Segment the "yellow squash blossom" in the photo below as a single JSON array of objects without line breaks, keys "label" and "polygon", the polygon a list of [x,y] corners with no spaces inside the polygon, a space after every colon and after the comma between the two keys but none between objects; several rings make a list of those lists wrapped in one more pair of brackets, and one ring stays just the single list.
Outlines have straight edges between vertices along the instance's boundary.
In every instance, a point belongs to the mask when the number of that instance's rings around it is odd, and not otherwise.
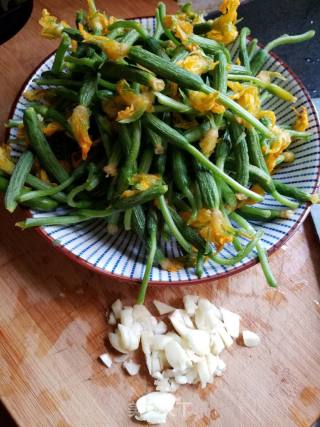
[{"label": "yellow squash blossom", "polygon": [[276,137],[272,142],[271,140],[271,145],[267,155],[265,157],[267,166],[269,171],[272,172],[276,165],[276,161],[278,157],[282,154],[282,152],[288,148],[291,142],[291,138],[290,134],[286,131],[276,126],[273,126],[272,130]]},{"label": "yellow squash blossom", "polygon": [[177,65],[194,74],[199,75],[206,73],[209,71],[215,70],[214,69],[218,63],[198,52],[194,52],[181,61],[177,62]]},{"label": "yellow squash blossom", "polygon": [[275,111],[269,110],[261,110],[258,115],[258,117],[259,119],[264,118],[268,119],[270,122],[270,127],[272,128],[275,126],[276,122],[276,116],[274,112]]},{"label": "yellow squash blossom", "polygon": [[104,53],[108,56],[108,58],[114,61],[122,59],[127,55],[129,47],[125,43],[121,43],[117,41],[112,39],[108,39],[108,38],[104,36],[94,35],[89,33],[85,31],[83,25],[79,24],[79,30],[85,42],[87,42],[99,46]]},{"label": "yellow squash blossom", "polygon": [[300,110],[301,111],[297,111],[296,114],[297,115],[296,120],[293,126],[293,129],[297,131],[303,132],[307,130],[309,126],[309,122],[307,109],[304,105]]},{"label": "yellow squash blossom", "polygon": [[40,168],[36,175],[37,175],[38,178],[42,181],[48,183],[50,183],[50,179],[49,179],[48,175],[44,169]]},{"label": "yellow squash blossom", "polygon": [[218,142],[218,138],[219,134],[218,133],[218,129],[212,128],[211,127],[204,135],[200,141],[199,144],[201,151],[205,156],[210,157],[214,151],[216,146]]},{"label": "yellow squash blossom", "polygon": [[223,0],[223,1],[219,8],[222,13],[222,15],[217,18],[213,21],[212,29],[207,33],[207,37],[215,40],[225,44],[228,44],[234,41],[237,37],[238,33],[236,25],[237,17],[237,9],[240,3],[240,0]]},{"label": "yellow squash blossom", "polygon": [[184,117],[182,114],[178,113],[174,113],[172,114],[173,118],[173,123],[174,127],[181,129],[186,129],[184,130],[190,129],[194,127],[198,126],[199,123],[194,118],[190,120],[190,119]]},{"label": "yellow squash blossom", "polygon": [[15,166],[11,159],[10,154],[10,149],[9,147],[4,145],[0,145],[0,170],[6,173],[6,174],[11,175],[12,172]]},{"label": "yellow squash blossom", "polygon": [[164,258],[160,263],[162,269],[169,272],[176,272],[184,268],[184,264],[178,259],[174,258]]},{"label": "yellow squash blossom", "polygon": [[70,27],[65,21],[61,21],[59,22],[57,18],[54,16],[50,15],[50,14],[47,9],[43,9],[42,11],[42,15],[38,23],[42,26],[42,30],[41,35],[46,38],[51,39],[61,38],[60,37],[62,32],[64,28],[68,28]]},{"label": "yellow squash blossom", "polygon": [[257,87],[249,85],[245,86],[238,82],[228,81],[228,87],[235,93],[232,97],[234,100],[250,113],[255,116],[259,115],[261,105],[259,95],[259,91]]},{"label": "yellow squash blossom", "polygon": [[272,71],[265,70],[261,70],[257,76],[262,82],[267,84],[271,83],[271,82],[273,78],[277,78],[282,80],[286,80],[282,75],[281,73]]},{"label": "yellow squash blossom", "polygon": [[54,96],[54,91],[51,90],[53,89],[35,89],[31,90],[28,90],[23,93],[24,98],[31,102],[36,101],[46,101],[51,100]]},{"label": "yellow squash blossom", "polygon": [[152,105],[154,97],[153,93],[147,88],[143,86],[141,88],[141,93],[136,93],[128,84],[125,80],[122,80],[117,83],[117,95],[103,104],[103,108],[108,116],[122,123],[128,123],[131,121],[137,120],[145,111],[152,112]]},{"label": "yellow squash blossom", "polygon": [[90,112],[87,107],[81,105],[77,105],[79,106],[75,107],[69,120],[70,125],[74,136],[80,147],[82,152],[82,159],[85,160],[91,147],[93,142],[90,137],[88,132],[90,125]]},{"label": "yellow squash blossom", "polygon": [[211,111],[211,112],[219,114],[223,113],[225,110],[224,106],[220,104],[217,100],[218,94],[214,93],[206,94],[202,92],[196,91],[189,91],[189,97],[190,103],[193,108],[201,113],[206,113]]},{"label": "yellow squash blossom", "polygon": [[173,32],[175,36],[183,42],[187,41],[189,36],[193,33],[193,27],[192,23],[188,22],[185,14],[179,14],[177,15],[169,15],[165,16],[164,21],[164,25]]},{"label": "yellow squash blossom", "polygon": [[46,136],[50,136],[58,132],[60,132],[64,130],[64,129],[60,123],[56,122],[52,122],[48,124],[43,128],[43,132]]},{"label": "yellow squash blossom", "polygon": [[[214,208],[212,209],[207,209],[203,208],[198,211],[197,217],[190,224],[193,228],[197,229],[199,233],[206,241],[214,243],[214,244],[219,252],[223,247],[226,244],[233,241],[234,233],[233,229],[228,220],[222,213],[219,209]],[[189,219],[190,213],[182,213],[183,219]]]},{"label": "yellow squash blossom", "polygon": [[97,11],[95,4],[93,0],[87,0],[88,8],[87,20],[89,28],[93,31],[96,31],[102,34],[106,34],[108,31],[108,26],[117,21],[117,18],[116,18],[112,16],[108,16],[104,13]]},{"label": "yellow squash blossom", "polygon": [[131,185],[133,185],[137,190],[142,191],[148,190],[151,187],[161,180],[159,175],[150,174],[146,174],[140,173],[141,174],[137,174],[133,175],[130,181]]}]

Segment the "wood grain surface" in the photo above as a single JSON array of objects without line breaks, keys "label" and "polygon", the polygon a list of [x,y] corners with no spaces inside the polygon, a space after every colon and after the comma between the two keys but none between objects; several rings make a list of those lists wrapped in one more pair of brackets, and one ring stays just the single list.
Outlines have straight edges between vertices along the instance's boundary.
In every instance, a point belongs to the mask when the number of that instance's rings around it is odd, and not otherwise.
[{"label": "wood grain surface", "polygon": [[[137,426],[130,418],[130,404],[143,394],[153,388],[144,368],[139,376],[129,378],[118,364],[108,370],[96,360],[106,349],[113,354],[105,339],[109,328],[105,319],[105,311],[116,298],[121,297],[128,304],[133,304],[136,293],[134,287],[110,281],[73,263],[58,252],[33,231],[21,232],[13,226],[22,212],[11,215],[0,209],[0,394],[2,401],[20,427],[46,427]],[[185,293],[196,293],[239,313],[242,317],[242,326],[258,332],[263,341],[256,349],[247,349],[236,344],[222,355],[228,366],[226,373],[211,386],[203,390],[195,387],[183,386],[177,393],[178,403],[168,419],[167,426],[203,426],[244,427],[292,426],[307,427],[320,415],[320,295],[318,279],[320,275],[319,243],[309,218],[286,246],[271,257],[271,264],[280,284],[278,291],[268,289],[258,266],[228,279],[201,286],[153,288],[148,293],[148,306],[152,309],[152,299],[156,298],[179,306]],[[5,120],[16,95],[24,81],[41,60],[55,48],[54,44],[38,37],[37,19],[42,6],[72,22],[74,9],[81,6],[81,1],[36,1],[32,17],[21,32],[0,48],[1,84],[0,122]],[[115,15],[129,17],[152,14],[156,1],[138,0],[134,1],[97,1],[97,4]],[[171,11],[176,7],[171,0],[168,4]],[[4,420],[0,418],[0,425],[5,426]]]}]

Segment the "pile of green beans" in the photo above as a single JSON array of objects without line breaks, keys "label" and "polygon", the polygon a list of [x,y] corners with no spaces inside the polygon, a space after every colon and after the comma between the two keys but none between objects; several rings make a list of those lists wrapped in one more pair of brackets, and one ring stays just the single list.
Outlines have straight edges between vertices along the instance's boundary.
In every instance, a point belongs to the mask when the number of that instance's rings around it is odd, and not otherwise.
[{"label": "pile of green beans", "polygon": [[[300,202],[316,202],[318,197],[272,179],[265,158],[276,135],[269,121],[249,112],[229,89],[229,82],[255,88],[261,100],[271,95],[292,103],[295,97],[278,85],[261,79],[258,75],[271,49],[286,43],[306,41],[315,34],[311,31],[300,36],[283,36],[270,43],[262,50],[257,49],[257,38],[248,43],[249,29],[243,27],[238,36],[238,57],[241,63],[232,63],[229,47],[207,36],[216,21],[205,21],[188,8],[183,8],[168,22],[165,5],[160,2],[156,10],[156,29],[153,36],[138,22],[112,19],[102,12],[92,12],[93,1],[87,11],[77,11],[75,29],[51,19],[46,30],[62,37],[51,68],[35,81],[42,91],[26,96],[28,102],[21,121],[9,120],[6,126],[22,130],[27,148],[16,163],[9,158],[7,148],[0,147],[0,191],[5,192],[4,207],[12,212],[20,205],[40,211],[49,211],[50,215],[25,219],[17,224],[21,229],[50,225],[68,225],[103,218],[110,233],[122,229],[135,232],[144,244],[148,253],[145,270],[137,301],[143,304],[152,266],[157,265],[167,269],[171,261],[166,258],[160,247],[160,236],[174,236],[183,254],[178,261],[195,267],[196,274],[201,277],[206,259],[224,266],[233,266],[255,249],[261,262],[263,271],[270,286],[276,286],[276,281],[270,269],[266,252],[261,242],[262,233],[255,230],[246,220],[267,221],[288,218]],[[263,193],[252,190],[253,183],[282,204],[284,209],[262,209],[251,205],[264,199]],[[184,65],[185,61],[202,59],[215,66],[196,72]],[[178,22],[182,19],[194,29],[183,37],[169,22]],[[201,109],[192,103],[192,94],[214,103],[218,110],[213,107]],[[218,255],[226,243],[232,243],[237,254],[227,259]],[[306,140],[310,135],[290,127],[286,130],[292,138]],[[57,207],[68,207],[66,215],[51,215]],[[277,166],[285,159],[285,152],[277,160]],[[243,245],[240,236],[248,241]]]}]

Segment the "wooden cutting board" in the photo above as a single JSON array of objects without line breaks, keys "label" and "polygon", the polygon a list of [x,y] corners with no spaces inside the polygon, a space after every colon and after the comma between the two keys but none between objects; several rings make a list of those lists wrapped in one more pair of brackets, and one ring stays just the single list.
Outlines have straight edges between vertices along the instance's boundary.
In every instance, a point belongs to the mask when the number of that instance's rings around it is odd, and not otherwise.
[{"label": "wooden cutting board", "polygon": [[[0,395],[4,404],[21,427],[57,427],[126,426],[137,425],[130,417],[132,403],[143,394],[154,390],[144,368],[139,376],[129,378],[118,364],[109,370],[99,363],[98,356],[106,350],[113,354],[105,339],[110,327],[106,324],[105,311],[116,298],[120,297],[128,304],[133,304],[136,293],[134,287],[110,281],[73,263],[56,251],[33,231],[21,232],[13,226],[21,215],[21,211],[12,216],[0,210]],[[320,338],[319,243],[310,220],[307,220],[285,247],[271,257],[271,265],[281,285],[278,291],[267,289],[259,266],[227,279],[201,286],[151,288],[148,293],[148,307],[153,310],[152,299],[156,298],[180,307],[183,294],[196,293],[239,313],[242,318],[242,326],[258,332],[262,340],[261,345],[254,349],[247,349],[236,344],[222,354],[227,366],[227,372],[206,389],[184,386],[176,394],[178,400],[172,415],[168,418],[167,426],[242,426],[246,427],[291,426],[308,427],[320,414]],[[5,120],[16,94],[27,76],[54,47],[50,42],[38,38],[37,16],[44,5],[54,13],[62,15],[71,22],[74,9],[80,7],[80,1],[48,1],[36,1],[32,18],[22,32],[0,48],[1,82],[0,87],[1,101],[0,120]],[[126,17],[152,14],[156,1],[100,2],[110,13]],[[168,2],[172,11],[175,6],[173,2]]]}]

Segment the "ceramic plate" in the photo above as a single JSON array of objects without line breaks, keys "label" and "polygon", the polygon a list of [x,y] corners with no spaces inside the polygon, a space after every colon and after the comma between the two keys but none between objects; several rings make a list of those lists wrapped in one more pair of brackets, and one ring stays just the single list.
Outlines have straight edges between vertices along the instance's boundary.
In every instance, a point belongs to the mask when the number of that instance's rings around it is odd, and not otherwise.
[{"label": "ceramic plate", "polygon": [[[43,227],[38,231],[64,253],[84,266],[109,276],[127,281],[135,281],[140,280],[143,274],[146,255],[144,248],[136,235],[126,232],[121,232],[116,235],[109,235],[106,230],[106,224],[101,219],[72,226],[51,226]],[[296,109],[306,105],[308,110],[310,121],[309,131],[313,134],[311,140],[307,142],[292,142],[291,149],[295,152],[296,158],[294,163],[285,165],[278,169],[275,178],[309,192],[313,192],[317,186],[319,177],[320,157],[320,132],[319,123],[316,112],[309,95],[298,77],[290,70],[288,66],[275,56],[270,56],[264,68],[270,70],[279,72],[287,79],[281,85],[297,97]],[[154,266],[151,275],[151,283],[158,284],[187,284],[218,279],[238,272],[253,265],[258,261],[254,252],[233,267],[226,267],[217,265],[212,262],[206,262],[204,269],[204,275],[202,279],[197,279],[193,267],[173,273],[168,272]],[[256,228],[264,231],[262,242],[270,254],[286,242],[305,218],[308,209],[305,203],[297,209],[291,219],[282,219],[267,223],[252,223]],[[292,105],[274,97],[264,105],[264,109],[271,109],[275,111],[279,124],[291,124],[295,116]],[[28,81],[21,91],[37,88],[33,80],[40,76],[42,72],[50,69],[54,58],[53,54],[42,63]],[[174,239],[160,243],[167,257],[175,257],[181,254]],[[26,102],[21,95],[13,110],[13,118],[21,119]],[[276,208],[280,206],[268,195],[260,206],[266,208]],[[227,245],[221,253],[222,257],[229,257],[235,255],[233,245]],[[139,20],[145,25],[152,30],[155,21],[152,17]],[[12,149],[13,156],[19,156],[22,148],[13,144]],[[65,213],[62,209],[49,214],[55,215]],[[49,213],[41,214],[31,211],[31,215],[36,217]],[[9,136],[14,137],[16,131],[12,130]]]}]

